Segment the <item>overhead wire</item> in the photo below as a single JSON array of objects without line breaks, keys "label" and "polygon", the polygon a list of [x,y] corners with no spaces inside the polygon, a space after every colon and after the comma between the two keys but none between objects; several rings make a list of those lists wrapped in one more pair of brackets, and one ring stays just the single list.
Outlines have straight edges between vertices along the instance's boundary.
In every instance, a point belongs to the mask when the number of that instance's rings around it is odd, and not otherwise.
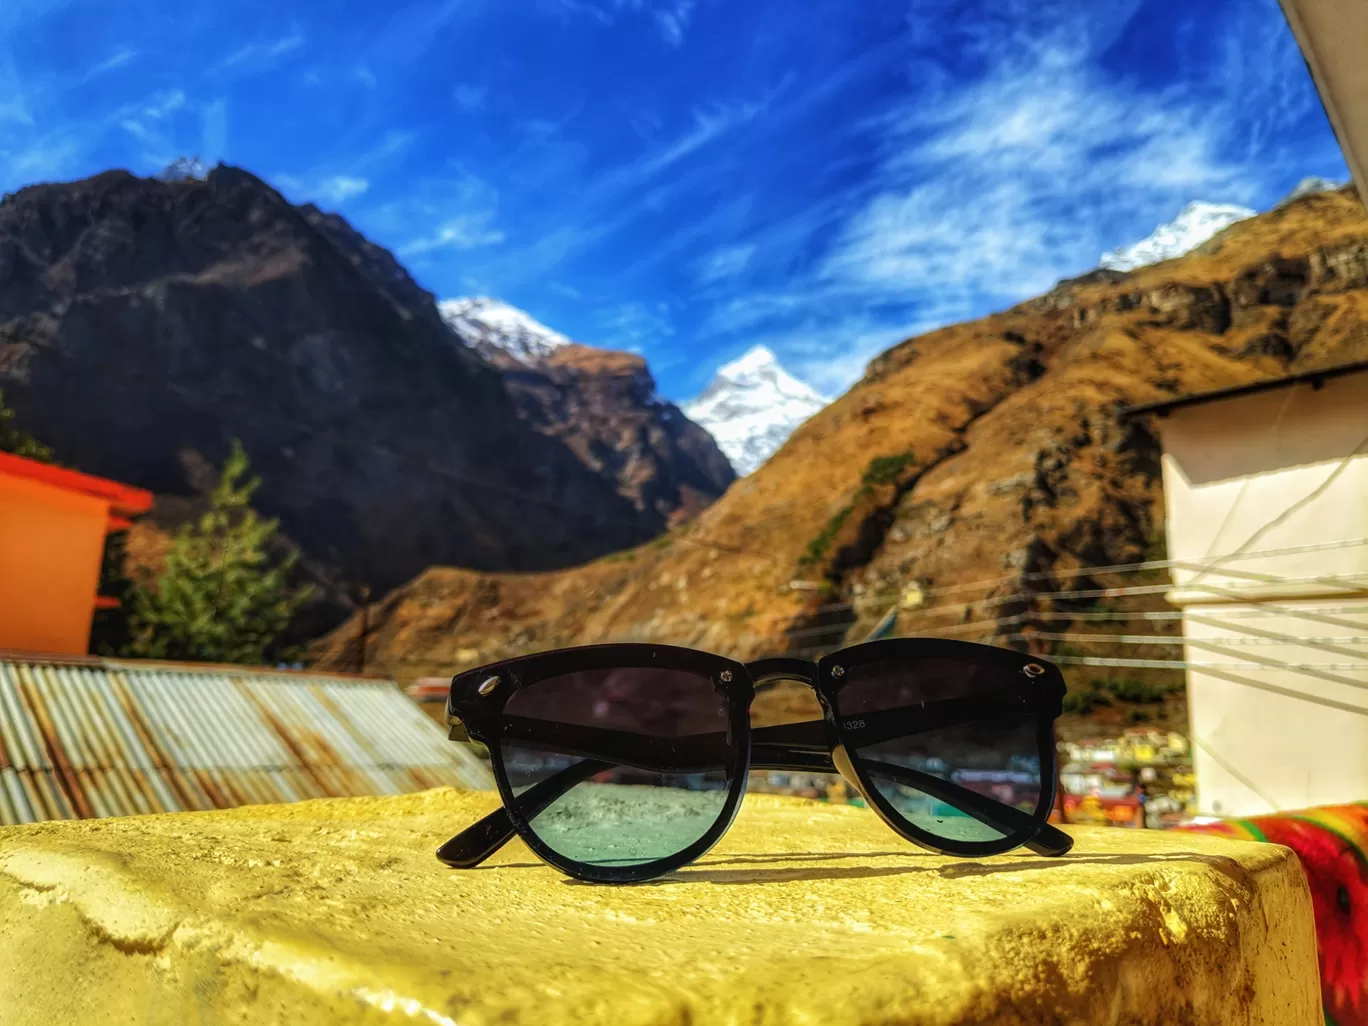
[{"label": "overhead wire", "polygon": [[[1001,634],[1002,629],[1044,619],[1110,621],[1148,620],[1158,622],[1179,622],[1185,618],[1203,623],[1202,617],[1178,611],[1126,610],[1101,611],[1037,610],[1003,617],[901,631],[899,635],[904,637],[955,635],[978,632],[990,635]],[[1331,612],[1359,613],[1368,612],[1368,605],[1332,606],[1312,611],[1261,602],[1256,597],[1250,602],[1258,604],[1259,608],[1233,611],[1228,615],[1234,619],[1278,617],[1306,619],[1352,628],[1362,628],[1362,624],[1325,615]],[[1038,631],[1008,635],[1007,639],[1028,639],[1099,644],[1183,644],[1182,636],[1096,634]],[[783,632],[784,638],[795,639],[837,635],[842,642],[851,625],[848,620],[833,624],[798,627]],[[791,613],[775,614],[733,613],[728,618],[749,624],[801,617],[805,611],[799,610]],[[678,618],[657,622],[657,626],[666,629],[684,627],[693,632],[708,625],[709,616],[701,614],[686,620]],[[1110,594],[1154,594],[1173,590],[1168,585],[1105,590]],[[1299,644],[1305,640],[1296,636],[1261,631],[1271,641]],[[1326,582],[1335,578],[1319,577],[1264,581],[1260,584],[1284,584],[1299,581]],[[1058,597],[1059,593],[1019,593],[1002,600]],[[1199,585],[1200,590],[1244,598],[1248,597],[1214,585]],[[934,608],[909,611],[914,619],[938,611]],[[966,605],[957,603],[938,609],[962,612]],[[1310,644],[1328,644],[1331,639],[1313,639]],[[1224,620],[1210,620],[1212,626],[1224,625]],[[1350,574],[1341,577],[1357,579],[1366,575]],[[1095,590],[1081,593],[1093,596]],[[813,650],[830,646],[812,646]],[[1258,628],[1241,628],[1253,632]]]},{"label": "overhead wire", "polygon": [[[1034,632],[1021,636],[1045,640],[1099,644],[1147,645],[1180,646],[1186,643],[1199,644],[1204,640],[1172,635],[1127,635]],[[1223,638],[1218,640],[1227,645],[1275,645],[1300,644],[1323,648],[1335,645],[1368,644],[1368,636],[1358,636],[1315,638],[1298,638],[1283,637]]]}]

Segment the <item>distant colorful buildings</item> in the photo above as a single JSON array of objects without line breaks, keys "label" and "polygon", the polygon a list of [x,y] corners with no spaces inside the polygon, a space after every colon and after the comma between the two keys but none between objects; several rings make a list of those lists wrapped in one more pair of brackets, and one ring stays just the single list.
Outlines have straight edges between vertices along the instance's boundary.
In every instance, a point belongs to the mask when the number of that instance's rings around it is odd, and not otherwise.
[{"label": "distant colorful buildings", "polygon": [[1064,817],[1068,822],[1156,828],[1174,825],[1191,815],[1195,792],[1195,777],[1191,768],[1191,754],[1187,738],[1175,732],[1133,728],[1118,738],[1059,744],[1061,767],[1060,780]]}]

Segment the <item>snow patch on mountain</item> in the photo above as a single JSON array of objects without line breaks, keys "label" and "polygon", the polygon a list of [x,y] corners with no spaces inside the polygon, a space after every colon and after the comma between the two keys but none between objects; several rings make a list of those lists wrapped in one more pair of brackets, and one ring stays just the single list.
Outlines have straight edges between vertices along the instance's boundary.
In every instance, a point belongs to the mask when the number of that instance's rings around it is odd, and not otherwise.
[{"label": "snow patch on mountain", "polygon": [[722,366],[709,384],[697,397],[681,405],[684,415],[711,433],[740,477],[753,472],[778,450],[797,427],[831,401],[785,371],[771,351],[757,344],[739,358]]},{"label": "snow patch on mountain", "polygon": [[199,156],[191,157],[182,156],[173,161],[156,176],[159,180],[167,182],[198,181],[206,180],[210,172],[208,165]]},{"label": "snow patch on mountain", "polygon": [[1228,204],[1215,204],[1195,201],[1188,204],[1172,222],[1158,226],[1150,236],[1132,245],[1103,253],[1099,267],[1113,270],[1128,271],[1184,255],[1236,222],[1255,216],[1256,211],[1246,207]]},{"label": "snow patch on mountain", "polygon": [[1336,182],[1320,176],[1309,176],[1301,180],[1277,206],[1282,206],[1306,195],[1323,192],[1338,190],[1345,187],[1345,183]]},{"label": "snow patch on mountain", "polygon": [[545,326],[523,311],[496,299],[488,297],[462,297],[438,302],[439,311],[447,325],[469,345],[478,349],[481,345],[497,347],[523,362],[536,362],[562,346],[573,344],[571,339]]}]

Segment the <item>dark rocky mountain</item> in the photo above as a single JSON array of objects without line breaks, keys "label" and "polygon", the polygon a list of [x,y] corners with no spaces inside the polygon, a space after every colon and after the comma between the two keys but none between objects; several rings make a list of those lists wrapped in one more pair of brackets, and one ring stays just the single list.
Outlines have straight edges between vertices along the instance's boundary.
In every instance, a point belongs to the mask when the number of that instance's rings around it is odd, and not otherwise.
[{"label": "dark rocky mountain", "polygon": [[617,482],[618,490],[644,516],[656,516],[673,525],[703,509],[735,479],[735,472],[711,435],[656,393],[654,381],[642,356],[570,343],[530,364],[493,354],[505,371],[505,382],[526,422],[568,446],[588,467]]},{"label": "dark rocky mountain", "polygon": [[[0,387],[25,429],[54,448],[62,462],[154,490],[163,509],[189,508],[211,481],[233,438],[240,438],[263,482],[256,499],[321,576],[386,589],[435,564],[523,571],[568,566],[651,539],[680,511],[714,499],[732,479],[725,461],[686,429],[677,432],[615,366],[549,369],[535,385],[518,380],[511,393],[504,372],[474,352],[445,325],[433,300],[392,257],[333,214],[293,205],[249,172],[221,165],[201,179],[154,180],[115,170],[79,182],[30,186],[0,201]],[[582,413],[644,440],[623,454],[599,432],[577,437],[570,423]]]},{"label": "dark rocky mountain", "polygon": [[472,349],[504,371],[506,383],[524,419],[537,430],[563,441],[589,466],[617,481],[618,491],[643,513],[653,510],[672,524],[687,518],[727,488],[737,475],[715,439],[674,405],[660,398],[645,360],[636,354],[580,344],[541,324],[522,310],[486,296],[441,301],[437,306],[447,326]]}]

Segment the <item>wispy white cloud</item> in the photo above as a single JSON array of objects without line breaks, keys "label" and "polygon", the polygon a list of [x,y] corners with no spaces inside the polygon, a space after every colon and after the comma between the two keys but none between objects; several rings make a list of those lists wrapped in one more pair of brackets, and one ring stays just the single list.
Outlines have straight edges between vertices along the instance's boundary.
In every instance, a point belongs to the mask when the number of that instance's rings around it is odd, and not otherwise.
[{"label": "wispy white cloud", "polygon": [[375,145],[363,151],[348,164],[351,170],[356,172],[388,164],[405,151],[416,141],[416,135],[410,131],[393,129],[386,132]]},{"label": "wispy white cloud", "polygon": [[1103,247],[1102,225],[1124,204],[1141,196],[1178,202],[1197,197],[1245,202],[1254,191],[1243,167],[1221,157],[1214,113],[1168,95],[1145,96],[1103,79],[1080,50],[1031,47],[991,75],[929,111],[920,107],[902,110],[879,142],[885,151],[876,191],[851,217],[820,271],[825,280],[863,285],[876,292],[908,292],[947,282],[970,288],[989,300],[1011,301],[1049,287],[1062,276],[1093,266]]},{"label": "wispy white cloud", "polygon": [[339,204],[366,192],[370,183],[364,178],[346,175],[334,175],[325,179],[318,185],[318,197],[328,203]]},{"label": "wispy white cloud", "polygon": [[[861,374],[867,359],[900,339],[1010,305],[1094,266],[1105,248],[1134,239],[1124,234],[1171,216],[1192,199],[1252,204],[1261,192],[1266,166],[1248,157],[1244,108],[1254,92],[1268,139],[1287,132],[1305,112],[1305,75],[1287,41],[1235,43],[1229,51],[1240,72],[1213,72],[1210,81],[1183,89],[1147,87],[1109,73],[1101,56],[1121,38],[1137,10],[1136,0],[1117,4],[1102,16],[1053,0],[1030,6],[1014,0],[988,7],[951,0],[918,0],[900,58],[907,77],[918,85],[850,127],[847,148],[873,156],[872,166],[851,185],[768,227],[749,225],[702,256],[693,267],[707,311],[698,329],[702,339],[763,342],[816,387],[839,391]],[[1260,33],[1240,22],[1229,29],[1236,38]],[[816,103],[809,90],[786,105],[795,108]],[[1268,37],[1270,15],[1247,19]],[[794,268],[796,252],[816,253],[816,258]],[[946,71],[944,54],[955,54],[956,72]],[[1260,70],[1271,80],[1255,85]]]},{"label": "wispy white cloud", "polygon": [[111,56],[86,71],[78,80],[78,84],[83,84],[109,72],[128,65],[132,63],[138,55],[138,51],[130,47],[123,47],[114,52]]},{"label": "wispy white cloud", "polygon": [[582,16],[587,17],[603,25],[611,25],[614,19],[613,6],[606,3],[594,2],[594,0],[551,0],[545,5],[545,9],[564,16]]},{"label": "wispy white cloud", "polygon": [[446,38],[454,23],[463,16],[473,16],[481,10],[482,4],[468,0],[406,0],[396,0],[389,7],[391,13],[385,26],[367,45],[367,56],[377,67],[403,67],[419,59],[431,48]]},{"label": "wispy white cloud", "polygon": [[[271,179],[301,200],[337,206],[368,193],[375,178],[384,176],[395,162],[415,141],[415,133],[391,128],[372,144],[344,160],[322,163],[304,171],[278,172]],[[380,208],[387,213],[382,223],[386,235],[401,238],[413,232],[416,223],[428,228],[440,220],[431,206],[410,204],[415,209],[408,218],[401,217],[398,210],[406,204],[402,200],[389,203]]]},{"label": "wispy white cloud", "polygon": [[585,17],[603,26],[611,26],[623,15],[649,16],[661,38],[670,46],[677,49],[682,46],[697,4],[696,0],[550,0],[542,5],[545,10],[567,17]]},{"label": "wispy white cloud", "polygon": [[179,88],[157,92],[145,100],[119,108],[112,116],[112,121],[143,146],[143,162],[151,166],[162,167],[176,157],[179,138],[175,116],[189,110],[190,106],[185,92]]},{"label": "wispy white cloud", "polygon": [[181,89],[173,89],[157,94],[141,108],[141,113],[144,118],[154,120],[160,120],[179,110],[183,110],[186,106],[186,95]]},{"label": "wispy white cloud", "polygon": [[[583,146],[560,138],[565,121],[531,120],[519,126],[528,146],[510,156],[508,174],[526,188],[529,175],[564,194],[567,200],[558,211],[557,226],[530,239],[509,234],[510,245],[485,270],[506,289],[544,278],[566,263],[661,210],[667,200],[690,195],[707,184],[724,191],[725,169],[707,158],[736,133],[762,115],[771,98],[767,96],[755,101],[721,103],[692,110],[687,125],[664,141],[645,145],[636,157],[594,173],[590,179],[576,182],[585,157]],[[711,203],[710,209],[633,259],[633,270],[640,271],[686,251],[724,223],[734,230],[748,197],[735,195],[728,201]]]},{"label": "wispy white cloud", "polygon": [[57,130],[25,141],[13,147],[6,147],[5,158],[0,174],[0,191],[9,191],[23,185],[39,182],[60,180],[67,177],[69,170],[84,151],[82,141],[70,132]]},{"label": "wispy white cloud", "polygon": [[305,42],[304,36],[297,31],[289,35],[274,40],[254,42],[243,45],[207,69],[206,74],[220,73],[241,65],[258,66],[268,65],[280,58],[303,47]]},{"label": "wispy white cloud", "polygon": [[638,352],[653,343],[658,344],[674,335],[675,331],[667,304],[663,302],[634,302],[616,306],[601,321],[607,333],[599,343],[615,348]]},{"label": "wispy white cloud", "polygon": [[[426,179],[415,183],[405,196],[368,212],[367,218],[388,236],[406,238],[396,251],[404,258],[420,259],[442,250],[471,250],[497,246],[505,240],[505,231],[497,224],[498,208],[498,191],[486,181],[467,171],[460,171],[454,177],[443,179]],[[415,235],[415,226],[424,226]]]},{"label": "wispy white cloud", "polygon": [[131,64],[137,56],[131,48],[120,49],[91,69],[65,69],[61,72],[18,75],[8,54],[0,51],[0,131],[0,188],[10,189],[37,181],[63,180],[89,170],[88,158],[102,145],[117,144],[136,159],[122,158],[126,165],[143,170],[159,169],[176,157],[196,150],[201,142],[221,137],[226,128],[226,109],[221,102],[198,105],[180,88],[163,89],[135,100],[100,102],[82,94],[80,113],[73,117],[66,103],[73,92],[95,78]]},{"label": "wispy white cloud", "polygon": [[963,320],[974,312],[965,295],[956,293],[931,302],[905,306],[892,312],[853,303],[843,304],[828,312],[799,304],[800,317],[780,318],[767,330],[762,321],[743,334],[746,344],[763,344],[779,355],[790,372],[827,395],[838,395],[863,375],[868,361],[901,341]]},{"label": "wispy white cloud", "polygon": [[827,396],[839,395],[863,375],[870,360],[909,336],[932,330],[941,324],[930,323],[923,329],[916,324],[899,325],[881,321],[873,317],[854,316],[824,324],[807,331],[802,329],[773,337],[764,343],[773,351],[783,352],[793,374]]},{"label": "wispy white cloud", "polygon": [[757,246],[753,243],[740,243],[721,247],[708,254],[697,266],[697,275],[700,281],[705,284],[734,278],[745,270],[755,253]]},{"label": "wispy white cloud", "polygon": [[419,256],[441,249],[468,250],[497,244],[504,241],[505,236],[502,231],[492,227],[493,213],[486,210],[458,215],[443,222],[430,234],[413,239],[401,246],[400,255],[408,257]]},{"label": "wispy white cloud", "polygon": [[767,101],[715,105],[710,108],[695,108],[692,114],[693,125],[664,148],[651,152],[608,177],[613,185],[623,187],[644,181],[657,175],[728,133],[754,120],[767,109]]},{"label": "wispy white cloud", "polygon": [[335,207],[366,193],[371,184],[368,179],[356,174],[319,174],[295,175],[288,172],[281,172],[271,176],[271,181],[291,193],[298,202],[318,202]]},{"label": "wispy white cloud", "polygon": [[669,45],[678,49],[683,44],[686,30],[692,16],[695,5],[694,0],[676,0],[672,3],[667,3],[653,13],[654,20],[662,36]]},{"label": "wispy white cloud", "polygon": [[351,71],[351,78],[367,88],[372,89],[376,88],[378,84],[378,79],[374,72],[364,66],[358,66]]}]

